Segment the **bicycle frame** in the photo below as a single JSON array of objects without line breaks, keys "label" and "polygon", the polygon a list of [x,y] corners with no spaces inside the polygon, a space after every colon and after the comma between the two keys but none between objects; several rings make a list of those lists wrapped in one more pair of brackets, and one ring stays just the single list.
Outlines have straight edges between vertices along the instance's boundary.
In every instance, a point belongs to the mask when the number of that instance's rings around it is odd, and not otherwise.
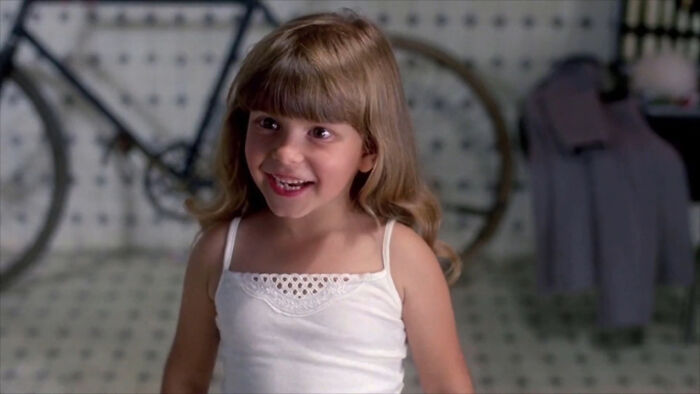
[{"label": "bicycle frame", "polygon": [[184,168],[181,172],[161,161],[157,151],[138,138],[131,128],[109,109],[95,93],[80,80],[78,76],[65,65],[24,26],[31,6],[36,3],[65,3],[67,0],[23,0],[7,41],[0,50],[0,84],[14,67],[13,59],[17,49],[23,39],[36,49],[39,55],[47,60],[96,110],[107,118],[116,127],[116,134],[106,147],[105,160],[112,149],[118,147],[125,152],[135,147],[157,165],[180,179],[188,179],[194,172],[193,168],[216,102],[221,92],[222,86],[231,66],[237,59],[241,43],[250,24],[253,13],[259,10],[263,13],[266,22],[273,26],[279,25],[278,21],[269,9],[258,0],[103,0],[80,0],[95,3],[168,4],[200,4],[204,3],[227,4],[240,4],[246,7],[243,17],[235,30],[234,40],[225,58],[208,96],[208,101],[194,134],[194,138],[189,146]]}]

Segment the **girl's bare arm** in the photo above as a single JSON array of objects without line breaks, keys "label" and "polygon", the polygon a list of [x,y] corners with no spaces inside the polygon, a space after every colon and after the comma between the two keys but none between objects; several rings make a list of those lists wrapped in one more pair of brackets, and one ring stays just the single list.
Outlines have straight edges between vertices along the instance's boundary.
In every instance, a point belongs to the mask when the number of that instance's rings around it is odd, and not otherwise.
[{"label": "girl's bare arm", "polygon": [[397,224],[395,235],[392,240],[391,255],[392,264],[402,273],[404,292],[403,319],[412,356],[418,372],[421,385],[425,393],[474,393],[470,376],[459,341],[448,285],[436,257],[433,252],[420,236],[407,226]]},{"label": "girl's bare arm", "polygon": [[195,245],[189,259],[185,276],[181,305],[175,337],[165,367],[161,389],[161,393],[207,393],[212,375],[220,337],[215,321],[216,314],[213,298],[212,284],[217,283],[220,276],[226,228],[223,226],[204,233]]}]

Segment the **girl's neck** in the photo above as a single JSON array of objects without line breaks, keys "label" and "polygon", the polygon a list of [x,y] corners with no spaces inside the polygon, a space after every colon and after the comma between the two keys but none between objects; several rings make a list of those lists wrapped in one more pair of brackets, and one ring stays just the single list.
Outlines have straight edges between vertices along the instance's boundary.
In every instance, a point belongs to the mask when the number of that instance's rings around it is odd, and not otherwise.
[{"label": "girl's neck", "polygon": [[312,238],[322,237],[329,234],[353,228],[361,227],[362,223],[366,223],[368,215],[358,210],[348,210],[350,211],[339,210],[331,213],[327,212],[315,212],[301,218],[291,218],[279,217],[267,210],[263,211],[264,221],[269,231],[283,238],[291,240],[302,240]]}]

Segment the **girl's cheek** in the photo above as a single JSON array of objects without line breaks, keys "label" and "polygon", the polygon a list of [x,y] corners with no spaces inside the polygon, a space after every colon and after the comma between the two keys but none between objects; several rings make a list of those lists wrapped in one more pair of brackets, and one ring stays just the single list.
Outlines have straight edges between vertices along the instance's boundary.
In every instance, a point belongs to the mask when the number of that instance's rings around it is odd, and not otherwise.
[{"label": "girl's cheek", "polygon": [[249,169],[253,169],[254,167],[255,155],[255,151],[253,148],[253,142],[249,139],[247,139],[245,144],[244,151],[245,158],[246,162],[248,165]]},{"label": "girl's cheek", "polygon": [[256,137],[254,133],[248,132],[246,137],[245,144],[245,150],[244,148],[246,155],[247,155],[253,152],[254,148],[257,144]]}]

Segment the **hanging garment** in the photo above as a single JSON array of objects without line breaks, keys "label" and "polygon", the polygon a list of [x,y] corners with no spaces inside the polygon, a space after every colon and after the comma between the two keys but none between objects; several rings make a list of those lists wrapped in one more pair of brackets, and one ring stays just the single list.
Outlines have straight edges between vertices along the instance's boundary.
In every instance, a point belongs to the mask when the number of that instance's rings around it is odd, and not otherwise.
[{"label": "hanging garment", "polygon": [[524,108],[523,120],[529,143],[529,158],[531,171],[538,261],[537,271],[539,291],[546,294],[598,289],[598,322],[601,327],[641,326],[649,322],[653,308],[655,283],[689,285],[694,278],[688,217],[689,193],[683,165],[677,153],[648,127],[634,98],[605,103],[598,98],[605,70],[594,61],[569,62],[553,71],[528,95]]}]

